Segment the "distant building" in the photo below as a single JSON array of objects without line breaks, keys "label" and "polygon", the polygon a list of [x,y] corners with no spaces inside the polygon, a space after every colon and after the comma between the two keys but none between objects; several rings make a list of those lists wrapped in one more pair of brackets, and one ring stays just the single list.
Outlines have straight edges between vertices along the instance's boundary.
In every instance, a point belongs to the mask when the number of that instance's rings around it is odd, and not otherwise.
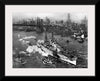
[{"label": "distant building", "polygon": [[86,15],[83,20],[82,19],[81,24],[85,24],[86,27],[88,25],[88,21]]},{"label": "distant building", "polygon": [[70,13],[68,13],[67,25],[67,27],[71,27],[70,26],[72,22],[71,23]]}]

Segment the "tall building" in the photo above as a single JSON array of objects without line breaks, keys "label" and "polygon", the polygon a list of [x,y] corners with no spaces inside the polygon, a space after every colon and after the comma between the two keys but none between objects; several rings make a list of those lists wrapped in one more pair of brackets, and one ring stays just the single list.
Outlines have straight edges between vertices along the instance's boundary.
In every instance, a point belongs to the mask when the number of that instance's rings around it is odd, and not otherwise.
[{"label": "tall building", "polygon": [[83,20],[82,19],[81,24],[85,24],[87,26],[88,25],[88,21],[86,15]]},{"label": "tall building", "polygon": [[67,25],[68,28],[71,24],[71,22],[70,13],[68,13]]}]

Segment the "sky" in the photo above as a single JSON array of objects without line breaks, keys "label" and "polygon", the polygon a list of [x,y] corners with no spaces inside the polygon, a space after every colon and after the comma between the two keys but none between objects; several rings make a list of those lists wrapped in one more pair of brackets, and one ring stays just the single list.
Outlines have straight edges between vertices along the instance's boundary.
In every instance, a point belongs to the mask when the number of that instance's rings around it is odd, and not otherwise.
[{"label": "sky", "polygon": [[[68,14],[67,12],[65,13],[21,13],[23,12],[20,13],[16,12],[18,13],[13,13],[13,20],[14,22],[24,19],[28,19],[32,18],[39,17],[43,19],[46,17],[48,17],[52,19],[59,20],[65,20],[66,22]],[[70,16],[72,20],[72,21],[79,22],[83,19],[84,19],[85,15],[86,16],[88,20],[88,16],[87,13],[72,13],[71,11]]]}]

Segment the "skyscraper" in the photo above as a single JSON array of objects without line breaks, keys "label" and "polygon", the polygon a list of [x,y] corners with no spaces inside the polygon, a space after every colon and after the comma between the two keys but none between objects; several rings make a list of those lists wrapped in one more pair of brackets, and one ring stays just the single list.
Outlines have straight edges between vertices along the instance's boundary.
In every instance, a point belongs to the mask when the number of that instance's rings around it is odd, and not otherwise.
[{"label": "skyscraper", "polygon": [[83,20],[81,22],[83,25],[84,23],[86,27],[88,22],[86,15]]},{"label": "skyscraper", "polygon": [[70,13],[68,13],[67,25],[68,28],[71,24],[71,22]]}]

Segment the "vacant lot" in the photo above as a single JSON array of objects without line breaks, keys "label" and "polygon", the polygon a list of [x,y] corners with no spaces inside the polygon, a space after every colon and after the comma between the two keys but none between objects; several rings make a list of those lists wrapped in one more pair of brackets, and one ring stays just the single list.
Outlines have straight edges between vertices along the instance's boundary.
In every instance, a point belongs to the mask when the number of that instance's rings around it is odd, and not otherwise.
[{"label": "vacant lot", "polygon": [[[87,41],[85,41],[85,42],[81,44],[76,41],[75,40],[70,38],[71,37],[61,37],[60,35],[56,35],[54,36],[59,44],[63,46],[67,46],[65,47],[69,50],[78,50],[79,56],[78,61],[77,59],[77,64],[76,66],[69,64],[58,62],[60,63],[53,64],[51,65],[47,64],[43,64],[41,58],[42,58],[40,54],[38,53],[33,54],[31,57],[23,57],[23,60],[24,58],[27,62],[26,64],[22,65],[13,61],[13,67],[16,68],[56,68],[54,67],[59,68],[72,68],[74,67],[79,68],[83,67],[81,68],[87,67]],[[18,31],[14,31],[13,34],[13,51],[16,55],[17,54],[21,51],[25,51],[27,47],[28,46],[23,45],[19,40],[21,38],[27,36],[36,36],[37,39],[44,39],[44,33],[38,34],[35,32],[28,32]],[[34,44],[35,44],[37,43],[33,40],[35,39],[29,39],[29,41],[30,41]],[[48,38],[52,37],[51,36],[50,32],[49,34],[48,32]],[[68,43],[66,43],[66,40],[70,40],[70,42]],[[20,35],[20,37],[17,36]],[[14,60],[14,57],[13,58]]]}]

